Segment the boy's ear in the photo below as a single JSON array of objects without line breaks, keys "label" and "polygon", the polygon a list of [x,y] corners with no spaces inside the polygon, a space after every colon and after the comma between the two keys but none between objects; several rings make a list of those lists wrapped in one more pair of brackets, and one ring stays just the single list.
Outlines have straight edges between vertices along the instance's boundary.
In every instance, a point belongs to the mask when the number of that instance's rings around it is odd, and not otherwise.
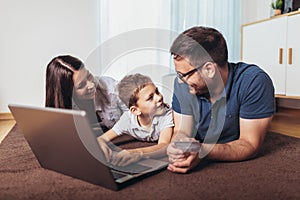
[{"label": "boy's ear", "polygon": [[133,114],[137,116],[141,114],[141,113],[138,107],[134,106],[131,106],[129,109]]}]

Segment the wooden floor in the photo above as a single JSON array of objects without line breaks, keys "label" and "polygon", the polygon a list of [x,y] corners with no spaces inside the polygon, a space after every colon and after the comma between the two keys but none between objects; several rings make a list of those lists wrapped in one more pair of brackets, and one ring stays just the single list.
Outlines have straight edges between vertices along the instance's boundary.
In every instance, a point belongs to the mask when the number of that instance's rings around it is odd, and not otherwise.
[{"label": "wooden floor", "polygon": [[279,108],[279,109],[274,116],[271,124],[270,131],[272,131],[276,132],[295,137],[300,138],[300,109],[299,109]]},{"label": "wooden floor", "polygon": [[16,120],[10,119],[1,119],[0,122],[0,144],[4,138],[9,132],[12,129],[16,122],[14,121]]},{"label": "wooden floor", "polygon": [[[295,137],[300,138],[300,109],[296,109],[280,108],[274,117],[270,128],[270,131],[276,132]],[[8,133],[13,127],[14,126],[16,122],[11,118],[6,119],[0,118],[0,143]]]}]

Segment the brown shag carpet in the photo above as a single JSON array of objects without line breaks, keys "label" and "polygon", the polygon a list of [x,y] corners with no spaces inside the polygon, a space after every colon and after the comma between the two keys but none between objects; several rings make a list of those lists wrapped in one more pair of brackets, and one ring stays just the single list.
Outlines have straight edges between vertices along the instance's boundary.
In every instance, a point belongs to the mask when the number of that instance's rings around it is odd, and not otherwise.
[{"label": "brown shag carpet", "polygon": [[233,200],[237,199],[242,200],[247,199],[251,200],[274,199],[300,199],[300,166],[299,162],[300,154],[300,139],[290,137],[275,133],[268,133],[266,137],[265,142],[257,158],[242,162],[213,162],[205,161],[195,170],[187,174],[175,174],[166,170],[135,183],[116,192],[52,171],[41,168],[17,125],[12,130],[0,145],[0,200],[8,200],[27,199],[36,200],[49,199],[53,200],[66,199],[76,200],[113,199],[151,199],[155,200],[162,199],[202,199],[206,200],[211,199],[228,199]]}]

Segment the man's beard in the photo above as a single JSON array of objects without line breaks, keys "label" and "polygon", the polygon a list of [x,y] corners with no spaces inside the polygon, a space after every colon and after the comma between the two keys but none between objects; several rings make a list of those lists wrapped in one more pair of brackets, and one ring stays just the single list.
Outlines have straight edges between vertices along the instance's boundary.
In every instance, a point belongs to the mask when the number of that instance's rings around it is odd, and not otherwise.
[{"label": "man's beard", "polygon": [[206,86],[203,88],[198,87],[196,84],[193,84],[189,86],[190,92],[192,94],[199,96],[207,96],[207,93],[209,96],[209,92],[207,87]]}]

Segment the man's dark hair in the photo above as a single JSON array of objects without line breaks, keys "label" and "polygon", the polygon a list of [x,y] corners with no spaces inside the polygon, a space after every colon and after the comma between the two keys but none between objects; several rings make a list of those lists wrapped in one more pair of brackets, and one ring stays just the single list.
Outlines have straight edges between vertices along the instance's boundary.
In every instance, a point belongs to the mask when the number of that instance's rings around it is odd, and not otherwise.
[{"label": "man's dark hair", "polygon": [[178,36],[173,43],[170,49],[171,54],[174,56],[174,59],[179,60],[186,57],[194,67],[198,67],[209,61],[217,63],[221,67],[226,65],[228,58],[228,52],[226,42],[223,36],[220,32],[212,28],[204,27],[198,26],[200,27],[193,27],[185,31]]}]

